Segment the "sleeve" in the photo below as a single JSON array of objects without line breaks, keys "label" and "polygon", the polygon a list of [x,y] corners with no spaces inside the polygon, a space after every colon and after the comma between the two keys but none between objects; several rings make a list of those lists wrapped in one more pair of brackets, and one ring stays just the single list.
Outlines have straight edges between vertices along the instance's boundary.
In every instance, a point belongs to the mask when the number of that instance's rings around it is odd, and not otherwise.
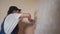
[{"label": "sleeve", "polygon": [[4,23],[4,30],[6,34],[11,34],[11,33],[14,29],[18,23],[19,21],[19,17],[22,15],[20,14],[11,14],[7,16]]}]

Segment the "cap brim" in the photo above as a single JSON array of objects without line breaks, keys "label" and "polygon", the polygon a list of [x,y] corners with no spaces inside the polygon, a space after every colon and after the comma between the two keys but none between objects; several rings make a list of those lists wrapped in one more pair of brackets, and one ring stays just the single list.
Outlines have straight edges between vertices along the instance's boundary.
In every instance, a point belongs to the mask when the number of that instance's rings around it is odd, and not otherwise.
[{"label": "cap brim", "polygon": [[21,11],[21,9],[17,9],[20,11]]}]

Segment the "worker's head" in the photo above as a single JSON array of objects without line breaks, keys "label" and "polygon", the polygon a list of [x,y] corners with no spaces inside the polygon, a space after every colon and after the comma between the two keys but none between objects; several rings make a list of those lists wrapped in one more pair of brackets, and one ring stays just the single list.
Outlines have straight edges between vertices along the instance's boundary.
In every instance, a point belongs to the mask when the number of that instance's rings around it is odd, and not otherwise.
[{"label": "worker's head", "polygon": [[15,6],[10,6],[7,14],[10,15],[8,14],[15,13],[21,13],[21,9],[19,9]]}]

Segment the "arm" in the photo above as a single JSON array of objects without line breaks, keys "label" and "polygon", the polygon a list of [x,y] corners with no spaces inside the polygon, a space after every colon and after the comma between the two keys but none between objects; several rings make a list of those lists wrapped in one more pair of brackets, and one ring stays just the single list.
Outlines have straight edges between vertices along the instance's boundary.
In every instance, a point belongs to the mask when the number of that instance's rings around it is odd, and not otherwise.
[{"label": "arm", "polygon": [[28,18],[29,21],[31,19],[31,15],[28,13],[23,13],[20,17],[20,19],[27,18]]},{"label": "arm", "polygon": [[29,22],[31,22],[32,25],[33,23],[34,25],[35,21],[34,19],[31,19],[31,15],[29,13],[25,13],[20,16],[21,21],[23,18],[28,18]]}]

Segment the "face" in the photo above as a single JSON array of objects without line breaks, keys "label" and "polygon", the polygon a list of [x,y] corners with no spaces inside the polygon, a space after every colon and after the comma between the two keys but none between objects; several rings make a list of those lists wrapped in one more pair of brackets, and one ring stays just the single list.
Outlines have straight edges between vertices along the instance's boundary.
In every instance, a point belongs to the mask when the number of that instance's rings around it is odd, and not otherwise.
[{"label": "face", "polygon": [[18,10],[14,10],[13,13],[20,13],[20,11]]}]

